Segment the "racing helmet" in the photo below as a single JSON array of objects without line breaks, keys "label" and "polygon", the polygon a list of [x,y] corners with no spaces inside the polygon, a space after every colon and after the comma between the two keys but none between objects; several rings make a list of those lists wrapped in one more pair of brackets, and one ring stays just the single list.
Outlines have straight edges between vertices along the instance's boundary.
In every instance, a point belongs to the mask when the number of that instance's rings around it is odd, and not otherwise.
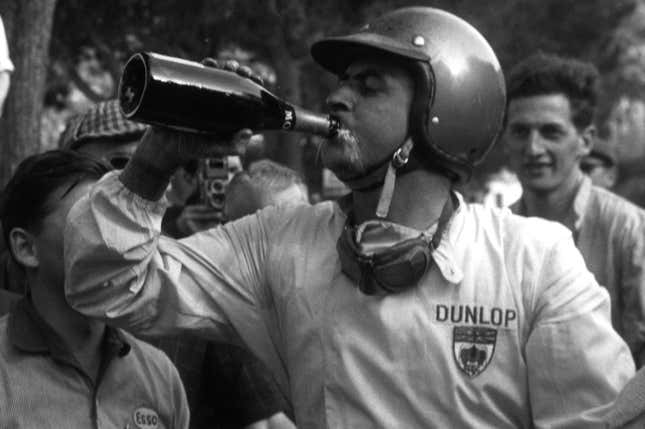
[{"label": "racing helmet", "polygon": [[375,51],[391,54],[410,64],[415,86],[410,122],[410,132],[414,145],[410,158],[416,158],[422,167],[438,169],[455,180],[466,181],[470,176],[474,166],[481,162],[494,144],[501,130],[506,102],[505,80],[499,63],[493,50],[481,34],[467,22],[450,13],[430,7],[406,7],[384,14],[355,33],[343,36],[325,38],[312,44],[311,57],[324,68],[338,75],[344,72],[348,65],[360,55]]}]

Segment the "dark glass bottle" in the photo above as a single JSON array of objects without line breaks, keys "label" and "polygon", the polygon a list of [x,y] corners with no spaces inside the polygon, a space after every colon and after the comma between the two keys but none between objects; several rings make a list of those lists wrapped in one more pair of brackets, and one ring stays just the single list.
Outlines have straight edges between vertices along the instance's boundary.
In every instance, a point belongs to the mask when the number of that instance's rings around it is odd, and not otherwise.
[{"label": "dark glass bottle", "polygon": [[123,114],[131,120],[194,132],[217,134],[228,134],[244,128],[255,130],[276,130],[299,131],[331,137],[338,129],[338,123],[327,116],[316,114],[285,102],[258,84],[233,72],[212,68],[198,63],[153,53],[137,53],[130,58],[124,68],[119,87],[119,98]]}]

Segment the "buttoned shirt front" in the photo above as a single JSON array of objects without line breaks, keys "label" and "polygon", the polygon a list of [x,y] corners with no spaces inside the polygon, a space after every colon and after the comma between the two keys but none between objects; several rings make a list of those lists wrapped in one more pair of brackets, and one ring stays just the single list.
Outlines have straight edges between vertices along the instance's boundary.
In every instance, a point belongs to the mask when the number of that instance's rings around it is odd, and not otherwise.
[{"label": "buttoned shirt front", "polygon": [[70,212],[65,234],[67,298],[80,311],[147,334],[189,330],[209,337],[242,342],[265,361],[293,402],[298,428],[384,428],[475,427],[480,428],[557,427],[601,427],[600,418],[635,370],[628,348],[610,325],[608,293],[596,284],[565,227],[550,222],[460,203],[433,255],[436,264],[414,289],[384,297],[363,295],[341,269],[335,245],[347,218],[335,203],[289,208],[269,208],[224,226],[177,241],[159,235],[165,202],[149,202],[128,191],[112,173],[96,184],[88,199],[81,200]]},{"label": "buttoned shirt front", "polygon": [[[610,294],[612,323],[614,327],[623,337],[630,347],[639,367],[645,363],[645,211],[621,197],[607,190],[593,185],[588,177],[584,177],[579,186],[570,209],[569,217],[575,221],[573,233],[577,245],[589,269],[595,276],[598,283],[606,288]],[[527,214],[526,207],[521,200],[512,207],[514,212],[523,215]]]},{"label": "buttoned shirt front", "polygon": [[26,297],[15,305],[11,313],[0,319],[0,428],[48,429],[75,428],[188,428],[189,415],[184,392],[176,370],[163,353],[123,332],[107,328],[103,341],[101,370],[96,382],[83,371],[77,361],[51,327],[41,319]]}]

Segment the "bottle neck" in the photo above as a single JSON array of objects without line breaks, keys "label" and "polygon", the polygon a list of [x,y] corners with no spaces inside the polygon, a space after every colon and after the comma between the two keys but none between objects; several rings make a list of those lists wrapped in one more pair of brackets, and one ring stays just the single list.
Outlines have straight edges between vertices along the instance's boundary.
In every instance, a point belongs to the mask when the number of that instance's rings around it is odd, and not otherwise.
[{"label": "bottle neck", "polygon": [[284,129],[319,135],[325,137],[333,137],[339,128],[339,124],[336,120],[325,115],[318,114],[302,108],[294,108],[294,118],[292,126]]}]

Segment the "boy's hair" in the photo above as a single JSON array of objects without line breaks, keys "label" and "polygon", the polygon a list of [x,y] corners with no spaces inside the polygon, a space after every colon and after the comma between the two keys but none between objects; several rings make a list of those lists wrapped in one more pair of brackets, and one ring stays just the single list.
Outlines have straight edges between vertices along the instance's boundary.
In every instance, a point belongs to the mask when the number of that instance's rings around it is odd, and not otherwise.
[{"label": "boy's hair", "polygon": [[0,196],[0,220],[7,245],[10,249],[9,234],[12,229],[19,227],[38,233],[42,221],[53,209],[49,203],[50,196],[58,188],[68,183],[74,184],[84,180],[99,179],[111,169],[108,165],[85,154],[67,150],[54,150],[28,157],[21,162]]},{"label": "boy's hair", "polygon": [[569,99],[572,115],[572,121],[579,130],[593,124],[599,95],[599,74],[597,69],[593,64],[572,58],[565,58],[557,55],[540,52],[530,56],[513,67],[510,72],[507,84],[507,103],[510,103],[513,99],[532,96],[562,94]]}]

